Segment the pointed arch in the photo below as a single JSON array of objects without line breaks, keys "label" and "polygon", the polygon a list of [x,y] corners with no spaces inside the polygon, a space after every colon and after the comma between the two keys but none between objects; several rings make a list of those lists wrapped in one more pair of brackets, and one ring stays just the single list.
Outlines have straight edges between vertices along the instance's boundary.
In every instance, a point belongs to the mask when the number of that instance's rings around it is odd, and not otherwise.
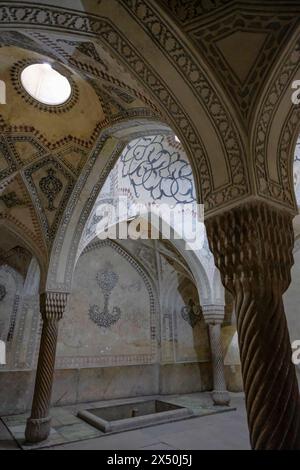
[{"label": "pointed arch", "polygon": [[261,94],[251,125],[250,142],[256,189],[258,195],[293,213],[297,212],[293,180],[293,165],[295,145],[300,131],[300,107],[292,102],[293,89],[292,85],[294,80],[300,76],[300,42],[299,38],[300,26],[287,45],[282,55],[277,61],[274,69]]},{"label": "pointed arch", "polygon": [[101,189],[114,165],[128,141],[138,137],[156,133],[165,133],[169,134],[172,132],[170,128],[162,122],[145,120],[130,120],[114,126],[109,129],[102,131],[91,153],[89,160],[76,184],[67,206],[53,245],[47,281],[47,288],[50,290],[63,291],[67,292],[71,290],[72,278],[77,257],[78,248],[83,230]]},{"label": "pointed arch", "polygon": [[45,254],[40,251],[39,249],[26,234],[24,231],[22,231],[14,224],[9,220],[5,219],[6,220],[0,219],[0,227],[3,226],[15,236],[20,242],[20,246],[24,246],[31,254],[31,255],[35,257],[38,263],[40,271],[40,285],[39,287],[42,292],[46,282],[47,264],[47,260],[45,258]]}]

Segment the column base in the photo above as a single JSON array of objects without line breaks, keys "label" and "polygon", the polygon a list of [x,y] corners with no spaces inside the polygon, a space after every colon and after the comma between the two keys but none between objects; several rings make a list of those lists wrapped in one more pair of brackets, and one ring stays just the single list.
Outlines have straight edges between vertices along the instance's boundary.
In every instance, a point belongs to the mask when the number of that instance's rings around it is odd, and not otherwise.
[{"label": "column base", "polygon": [[50,433],[50,427],[51,417],[50,416],[38,419],[28,418],[25,433],[25,437],[26,443],[31,444],[38,443],[47,439]]},{"label": "column base", "polygon": [[228,392],[229,391],[215,391],[215,390],[211,392],[212,400],[213,398],[214,405],[223,406],[229,406],[230,402],[230,396]]}]

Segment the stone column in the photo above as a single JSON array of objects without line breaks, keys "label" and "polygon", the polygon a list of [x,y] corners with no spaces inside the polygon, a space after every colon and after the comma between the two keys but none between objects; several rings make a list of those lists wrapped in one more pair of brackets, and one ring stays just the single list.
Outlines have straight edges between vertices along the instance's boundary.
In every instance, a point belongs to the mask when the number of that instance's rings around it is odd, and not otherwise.
[{"label": "stone column", "polygon": [[292,357],[291,345],[283,305],[282,296],[290,283],[290,272],[293,261],[292,253],[294,240],[292,221],[292,215],[261,201],[255,201],[215,216],[206,221],[206,225],[209,242],[217,266],[220,270],[223,284],[234,295],[238,335],[251,445],[255,449],[300,449],[300,416],[299,393]]},{"label": "stone column", "polygon": [[221,325],[224,319],[224,307],[215,305],[217,306],[202,306],[202,310],[205,321],[208,325],[211,350],[211,354],[213,371],[213,387],[212,398],[215,405],[229,405],[230,401],[230,396],[227,390],[225,378],[221,338]]},{"label": "stone column", "polygon": [[53,380],[58,330],[58,322],[62,317],[65,307],[67,299],[67,293],[62,293],[48,292],[41,295],[40,302],[40,306],[43,323],[41,338],[34,393],[32,406],[31,415],[27,422],[25,436],[27,443],[36,443],[47,439],[50,431],[50,418],[49,413]]}]

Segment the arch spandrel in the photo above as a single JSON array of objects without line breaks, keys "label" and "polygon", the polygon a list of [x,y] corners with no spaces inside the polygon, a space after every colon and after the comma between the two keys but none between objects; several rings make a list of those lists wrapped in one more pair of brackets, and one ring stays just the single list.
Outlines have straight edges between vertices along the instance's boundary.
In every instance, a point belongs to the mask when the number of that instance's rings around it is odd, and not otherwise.
[{"label": "arch spandrel", "polygon": [[300,78],[300,48],[299,39],[300,29],[298,28],[282,54],[278,59],[269,79],[266,83],[257,105],[255,116],[251,125],[251,156],[253,161],[255,189],[258,196],[294,214],[298,212],[295,197],[293,179],[293,166],[295,145],[300,131],[300,106],[292,102],[292,95],[295,90],[292,87],[293,82]]},{"label": "arch spandrel", "polygon": [[[184,202],[187,211],[184,216],[191,217],[195,222],[195,208],[191,208],[195,201],[195,185],[191,169],[181,143],[176,142],[173,135],[151,135],[131,140],[125,147],[106,180],[89,215],[79,244],[75,264],[86,247],[97,235],[102,239],[101,232],[105,232],[108,227],[106,217],[103,224],[101,219],[102,209],[107,210],[107,204],[113,206],[116,211],[111,213],[108,223],[111,235],[117,236],[116,223],[128,224],[128,203],[132,221],[136,204],[158,203],[164,206],[159,215],[159,220],[151,208],[146,216],[139,217],[148,228],[153,222],[156,227],[164,228],[164,234],[169,233],[168,242],[172,249],[178,252],[191,271],[193,280],[196,285],[201,296],[202,302],[206,305],[214,303],[224,305],[224,293],[221,283],[220,276],[216,278],[213,256],[209,249],[203,225],[197,225],[197,245],[190,245],[188,241],[190,234],[184,233],[178,234],[182,227],[174,222],[164,210],[175,205],[180,208]],[[181,174],[181,178],[177,179],[176,190],[169,192],[167,180],[172,167],[176,177]],[[119,198],[126,197],[126,204],[118,207]],[[162,173],[156,171],[157,167],[161,169]],[[143,178],[147,175],[146,184]],[[161,233],[160,239],[166,236]],[[203,231],[202,236],[199,230]]]}]

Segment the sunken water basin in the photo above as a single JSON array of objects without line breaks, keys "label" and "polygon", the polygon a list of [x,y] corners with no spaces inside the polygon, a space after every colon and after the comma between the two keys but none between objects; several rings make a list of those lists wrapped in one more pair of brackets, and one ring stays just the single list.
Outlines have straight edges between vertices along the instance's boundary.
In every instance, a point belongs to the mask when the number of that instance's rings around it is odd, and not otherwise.
[{"label": "sunken water basin", "polygon": [[138,428],[185,419],[189,417],[193,416],[193,412],[186,408],[173,404],[158,400],[150,400],[142,402],[132,403],[114,406],[110,406],[79,411],[77,416],[103,432],[108,433]]}]

